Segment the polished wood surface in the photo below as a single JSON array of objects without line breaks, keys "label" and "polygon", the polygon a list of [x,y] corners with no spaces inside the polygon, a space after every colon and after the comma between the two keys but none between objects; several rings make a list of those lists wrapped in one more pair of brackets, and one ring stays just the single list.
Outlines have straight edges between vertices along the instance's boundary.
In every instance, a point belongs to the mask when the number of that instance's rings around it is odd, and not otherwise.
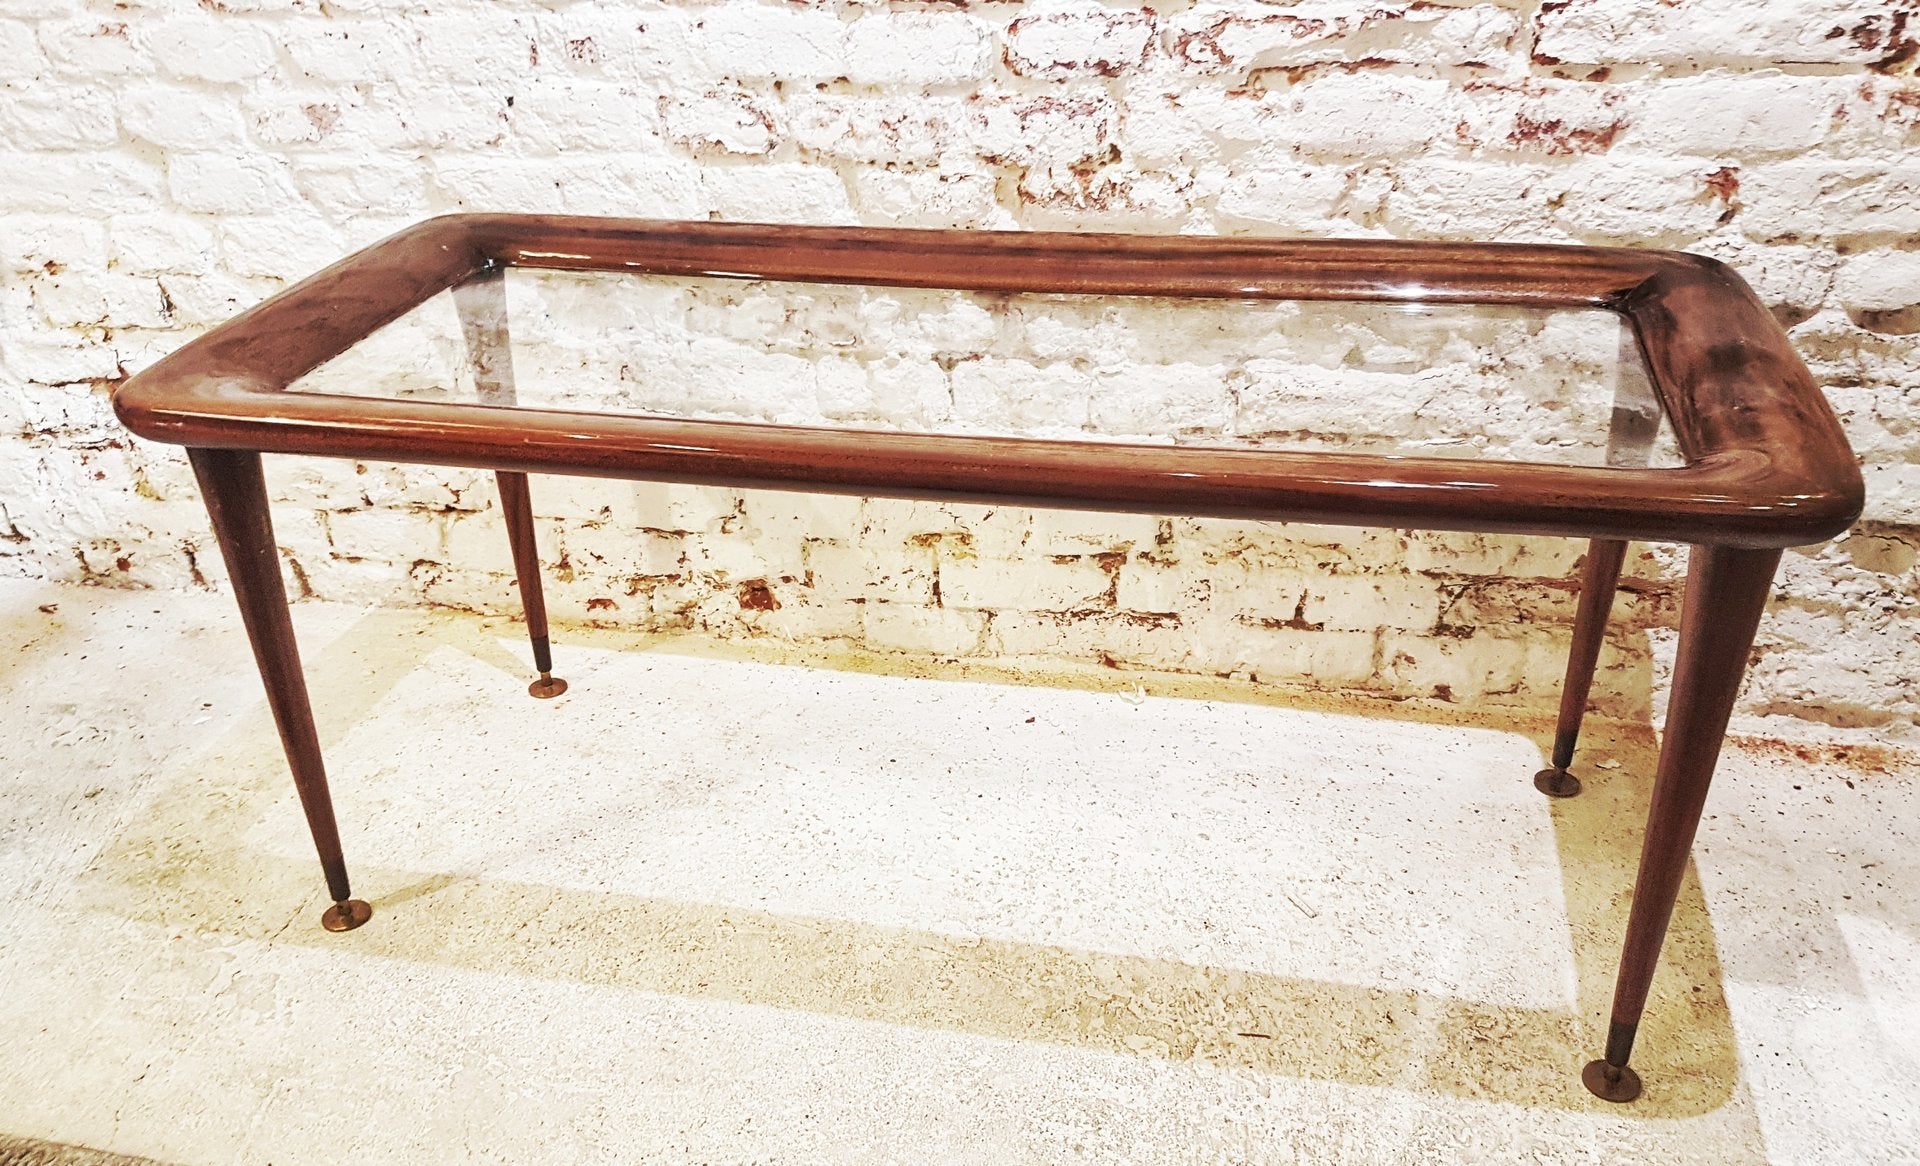
[{"label": "polished wood surface", "polygon": [[1604,1060],[1589,1066],[1588,1083],[1592,1089],[1594,1074],[1622,1096],[1611,1096],[1601,1087],[1594,1091],[1611,1100],[1631,1100],[1638,1092],[1638,1079],[1625,1070],[1734,705],[1746,672],[1747,660],[1781,557],[1779,550],[1696,546],[1691,548],[1679,643],[1648,820],[1619,970]]},{"label": "polished wood surface", "polygon": [[336,917],[349,918],[357,911],[350,901],[349,882],[318,738],[286,598],[259,453],[194,448],[188,453],[214,527],[262,678],[268,700],[334,906],[329,909],[329,929],[338,930]]},{"label": "polished wood surface", "polygon": [[[136,434],[179,444],[708,484],[1157,513],[1781,547],[1820,541],[1848,527],[1862,505],[1862,481],[1836,419],[1777,324],[1737,275],[1717,262],[1683,254],[1598,248],[1371,241],[1299,241],[799,227],[465,214],[427,221],[353,256],[230,321],[131,379],[114,394],[117,413]],[[1631,321],[1688,464],[1678,468],[1637,469],[850,431],[285,392],[295,379],[436,293],[503,265],[1023,292],[1510,304],[1618,309]]]},{"label": "polished wood surface", "polygon": [[[1581,1076],[1598,1097],[1627,1102],[1641,1091],[1629,1057],[1729,717],[1782,548],[1821,540],[1845,530],[1862,508],[1862,480],[1837,421],[1776,323],[1739,277],[1717,262],[1675,253],[1590,248],[1355,241],[1321,242],[788,227],[465,214],[429,221],[348,258],[201,337],[119,387],[114,408],[138,435],[189,445],[334,902],[322,921],[338,931],[365,923],[370,908],[351,898],[273,543],[258,453],[265,451],[474,466],[496,470],[539,670],[536,697],[566,690],[550,669],[526,472],[541,472],[1126,511],[1575,536],[1592,539],[1552,763],[1535,781],[1560,797],[1579,792],[1567,772],[1628,538],[1692,543],[1678,659],[1605,1052]],[[1607,467],[1591,467],[846,431],[516,408],[501,271],[512,266],[1021,292],[1499,304],[1612,309],[1627,318],[1687,464],[1651,469],[1644,460],[1656,420],[1647,401],[1617,401]],[[473,405],[291,393],[289,383],[433,295],[454,287],[481,401]]]}]

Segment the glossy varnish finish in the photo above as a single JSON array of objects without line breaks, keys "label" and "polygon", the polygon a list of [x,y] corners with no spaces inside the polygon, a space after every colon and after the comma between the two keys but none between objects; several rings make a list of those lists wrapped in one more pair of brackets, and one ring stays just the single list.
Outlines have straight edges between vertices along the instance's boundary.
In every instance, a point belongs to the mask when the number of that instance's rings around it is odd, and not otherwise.
[{"label": "glossy varnish finish", "polygon": [[[1714,261],[1670,253],[1606,249],[1384,242],[1320,242],[784,227],[507,216],[458,216],[430,221],[354,256],[225,324],[121,386],[115,404],[125,424],[144,437],[183,444],[671,481],[1114,510],[1765,546],[1803,545],[1843,531],[1860,507],[1860,480],[1837,422],[1771,316],[1734,273]],[[1017,291],[1610,307],[1631,318],[1688,465],[1659,471],[1589,467],[847,431],[280,392],[292,381],[433,294],[502,265]]]},{"label": "glossy varnish finish", "polygon": [[[274,550],[258,454],[280,452],[484,467],[497,472],[543,696],[565,689],[551,669],[526,473],[537,472],[1123,511],[1572,536],[1591,540],[1552,766],[1536,780],[1550,794],[1578,793],[1569,768],[1627,539],[1691,543],[1679,656],[1604,1056],[1581,1074],[1597,1096],[1626,1102],[1640,1091],[1628,1057],[1780,548],[1831,538],[1858,516],[1863,484],[1837,422],[1775,321],[1736,274],[1716,262],[1682,254],[1611,249],[1365,241],[1322,242],[789,227],[466,214],[429,221],[351,257],[215,329],[121,386],[114,399],[120,418],[140,436],[190,446],[334,902],[323,922],[342,931],[367,921],[368,907],[351,896]],[[1618,404],[1606,468],[846,431],[515,408],[502,275],[508,266],[1022,292],[1595,307],[1625,314],[1687,463],[1681,468],[1646,468],[1650,415]],[[288,393],[291,382],[432,295],[453,288],[482,403],[472,405]]]}]

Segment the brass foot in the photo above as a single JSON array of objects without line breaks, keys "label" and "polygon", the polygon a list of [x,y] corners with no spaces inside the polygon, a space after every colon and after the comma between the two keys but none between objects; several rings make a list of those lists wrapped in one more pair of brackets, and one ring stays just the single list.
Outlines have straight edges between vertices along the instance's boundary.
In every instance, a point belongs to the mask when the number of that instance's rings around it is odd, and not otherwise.
[{"label": "brass foot", "polygon": [[343,932],[357,928],[369,920],[372,913],[370,905],[363,900],[349,899],[336,902],[322,913],[322,926],[330,932]]},{"label": "brass foot", "polygon": [[537,699],[550,699],[567,692],[568,685],[564,679],[554,677],[543,671],[538,679],[529,685],[528,692]]},{"label": "brass foot", "polygon": [[1535,776],[1534,784],[1539,791],[1553,798],[1568,798],[1578,795],[1583,789],[1581,782],[1563,768],[1550,768],[1539,771]]},{"label": "brass foot", "polygon": [[1621,1103],[1631,1102],[1641,1095],[1642,1083],[1636,1072],[1628,1066],[1616,1066],[1603,1059],[1589,1062],[1582,1071],[1582,1082],[1594,1095],[1610,1102]]}]

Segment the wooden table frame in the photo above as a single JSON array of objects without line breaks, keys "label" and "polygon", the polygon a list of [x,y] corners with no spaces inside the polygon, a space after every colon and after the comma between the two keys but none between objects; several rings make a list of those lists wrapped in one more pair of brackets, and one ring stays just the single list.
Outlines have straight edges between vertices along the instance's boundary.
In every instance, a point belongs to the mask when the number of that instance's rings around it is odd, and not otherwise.
[{"label": "wooden table frame", "polygon": [[[1582,1071],[1587,1087],[1606,1100],[1629,1101],[1641,1091],[1628,1059],[1720,749],[1782,548],[1823,541],[1846,529],[1862,509],[1863,482],[1838,422],[1777,323],[1736,274],[1718,262],[1681,253],[1574,247],[854,229],[503,215],[457,215],[429,220],[357,253],[217,327],[123,384],[113,396],[117,415],[138,436],[186,446],[217,533],[332,900],[323,925],[345,931],[370,918],[369,905],[352,897],[287,605],[260,462],[266,451],[495,470],[535,657],[534,696],[556,695],[527,484],[527,472],[1129,512],[1560,536],[1590,539],[1550,768],[1535,777],[1544,793],[1571,797],[1580,787],[1568,770],[1628,539],[1690,545],[1677,663],[1604,1054]],[[1617,407],[1606,467],[869,432],[523,408],[515,406],[501,276],[510,266],[984,291],[1506,305],[1616,310],[1629,322],[1686,464],[1647,469],[1648,418]],[[475,369],[478,405],[287,392],[296,379],[437,293],[452,288]]]}]

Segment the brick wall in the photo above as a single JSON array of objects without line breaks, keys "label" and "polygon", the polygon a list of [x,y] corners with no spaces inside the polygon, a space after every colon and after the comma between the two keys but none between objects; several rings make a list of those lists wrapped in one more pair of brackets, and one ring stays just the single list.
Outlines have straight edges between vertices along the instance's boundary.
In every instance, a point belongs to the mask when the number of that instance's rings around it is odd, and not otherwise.
[{"label": "brick wall", "polygon": [[[1871,500],[1861,526],[1829,547],[1790,553],[1742,710],[1816,727],[1914,731],[1920,505],[1920,101],[1918,0],[1487,0],[1195,4],[977,3],[401,3],[390,0],[0,1],[0,573],[137,586],[203,586],[220,573],[183,457],[124,437],[105,407],[111,385],[193,334],[356,246],[433,212],[488,209],[903,225],[1561,241],[1685,247],[1731,261],[1787,324],[1866,462]],[[980,508],[558,480],[534,485],[556,614],[639,626],[854,642],[893,652],[1068,659],[1417,698],[1553,706],[1580,548],[1556,542]],[[763,304],[680,287],[685,309],[753,359],[676,339],[671,361],[635,338],[629,366],[690,412],[765,413],[852,424],[1245,438],[1243,394],[1257,351],[1215,367],[1182,352],[1182,307],[1131,308],[1122,345],[1073,314],[1007,348],[1004,304],[975,342],[953,311],[923,352],[928,312],[808,309],[887,355],[863,357],[858,376],[823,373],[839,332],[789,352],[740,331]],[[484,474],[287,460],[270,464],[282,544],[296,589],[326,598],[512,609],[505,540]],[[1597,700],[1609,713],[1640,718],[1658,709],[1681,558],[1671,547],[1635,547]],[[592,349],[558,313],[520,312],[523,338],[558,352]],[[1329,429],[1359,425],[1365,394],[1334,392]],[[526,285],[516,305],[566,290]],[[1470,437],[1473,409],[1445,421]]]}]

